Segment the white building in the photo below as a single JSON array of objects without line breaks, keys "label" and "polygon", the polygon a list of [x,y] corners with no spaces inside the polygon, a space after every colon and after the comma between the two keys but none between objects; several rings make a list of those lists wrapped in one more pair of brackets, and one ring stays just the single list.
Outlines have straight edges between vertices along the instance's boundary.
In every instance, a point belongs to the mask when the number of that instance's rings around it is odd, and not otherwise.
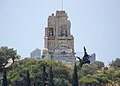
[{"label": "white building", "polygon": [[35,50],[30,53],[30,57],[33,59],[36,59],[41,58],[41,50],[36,48]]},{"label": "white building", "polygon": [[92,63],[96,61],[96,54],[94,53],[89,56],[91,56],[90,59],[90,63]]}]

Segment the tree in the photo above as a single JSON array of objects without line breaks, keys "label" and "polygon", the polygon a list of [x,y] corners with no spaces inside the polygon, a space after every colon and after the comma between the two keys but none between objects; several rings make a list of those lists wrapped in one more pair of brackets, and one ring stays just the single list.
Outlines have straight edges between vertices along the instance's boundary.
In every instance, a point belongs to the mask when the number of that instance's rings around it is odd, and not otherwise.
[{"label": "tree", "polygon": [[101,72],[101,73],[94,75],[95,79],[99,81],[99,85],[102,86],[107,86],[105,85],[109,83],[109,80],[107,76],[107,75]]},{"label": "tree", "polygon": [[0,47],[0,70],[3,71],[3,70],[6,66],[8,63],[12,63],[8,61],[11,59],[13,62],[14,64],[15,59],[19,58],[21,56],[17,55],[17,51],[12,48],[4,47]]},{"label": "tree", "polygon": [[89,75],[93,75],[94,73],[94,67],[93,67],[89,64],[83,64],[82,68],[79,70],[78,69],[78,73],[79,79],[85,76]]},{"label": "tree", "polygon": [[110,67],[111,66],[115,68],[119,68],[120,70],[120,58],[116,58],[115,62],[114,60],[110,63]]},{"label": "tree", "polygon": [[89,75],[82,77],[80,80],[80,86],[100,86],[98,85],[99,83],[100,82],[96,79],[95,78],[95,77],[91,75]]},{"label": "tree", "polygon": [[100,70],[104,67],[104,63],[100,61],[96,61],[91,64],[94,68],[96,70],[94,71]]},{"label": "tree", "polygon": [[68,80],[67,80],[63,78],[54,78],[54,80],[55,86],[71,86]]},{"label": "tree", "polygon": [[47,84],[48,76],[46,72],[46,68],[45,64],[41,65],[43,66],[42,73],[42,86],[46,86]]},{"label": "tree", "polygon": [[78,79],[77,70],[76,63],[75,63],[73,76],[72,81],[72,86],[78,86]]},{"label": "tree", "polygon": [[115,82],[118,83],[120,83],[120,70],[118,70],[120,69],[116,70],[113,76],[115,78]]},{"label": "tree", "polygon": [[49,79],[48,86],[55,86],[53,80],[53,75],[52,66],[50,66],[49,71],[49,77],[48,81]]},{"label": "tree", "polygon": [[26,80],[27,86],[31,86],[30,77],[29,70],[27,70],[26,75]]},{"label": "tree", "polygon": [[116,69],[112,67],[111,67],[103,72],[105,73],[103,74],[106,74],[111,84],[114,84],[116,80],[115,76],[114,78],[115,74],[114,76]]},{"label": "tree", "polygon": [[[29,70],[30,76],[30,78],[31,86],[44,86],[42,85],[43,83],[43,63],[45,66],[45,72],[48,73],[49,73],[51,64],[52,66],[52,70],[54,78],[53,79],[55,86],[70,86],[71,78],[71,73],[72,69],[67,67],[66,65],[61,62],[52,61],[48,60],[35,60],[28,58],[27,58],[20,60],[15,62],[15,63],[11,65],[11,68],[12,69],[8,70],[7,75],[8,84],[11,86],[16,86],[17,83],[17,86],[22,86],[26,85],[27,86],[26,83],[26,78],[27,72],[25,71]],[[50,77],[46,77],[47,81],[46,80],[46,85],[48,82],[48,78]],[[1,72],[0,74],[0,78],[2,78]],[[1,85],[1,81],[0,83]]]},{"label": "tree", "polygon": [[6,71],[4,71],[3,76],[3,81],[2,86],[7,86],[7,78]]}]

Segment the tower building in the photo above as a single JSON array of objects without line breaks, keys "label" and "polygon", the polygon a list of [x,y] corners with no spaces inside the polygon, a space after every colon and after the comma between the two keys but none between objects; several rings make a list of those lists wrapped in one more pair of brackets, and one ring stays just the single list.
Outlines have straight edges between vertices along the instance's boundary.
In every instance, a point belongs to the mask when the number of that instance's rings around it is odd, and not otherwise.
[{"label": "tower building", "polygon": [[74,62],[75,61],[74,52],[74,38],[72,34],[71,36],[71,23],[69,19],[68,21],[68,17],[66,12],[64,11],[56,11],[56,14],[52,14],[52,15],[48,17],[48,21],[47,26],[45,29],[44,43],[43,56],[44,59],[50,59],[58,61],[70,62]]},{"label": "tower building", "polygon": [[41,50],[37,48],[35,50],[30,53],[30,57],[33,59],[40,59],[41,57]]}]

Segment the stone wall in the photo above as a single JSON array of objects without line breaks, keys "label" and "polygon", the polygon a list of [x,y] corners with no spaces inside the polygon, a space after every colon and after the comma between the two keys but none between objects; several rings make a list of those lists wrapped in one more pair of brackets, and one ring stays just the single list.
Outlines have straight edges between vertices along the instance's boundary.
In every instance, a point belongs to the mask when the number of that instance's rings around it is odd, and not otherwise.
[{"label": "stone wall", "polygon": [[[68,17],[66,12],[64,11],[57,11],[55,16],[53,13],[52,15],[48,17],[48,24],[46,28],[45,29],[44,45],[43,53],[44,59],[52,58],[49,56],[52,55],[52,57],[55,59],[53,60],[64,61],[69,61],[71,62],[75,60],[74,57],[74,39],[73,34],[72,36],[70,31],[71,27],[71,24],[69,19],[68,21]],[[63,54],[64,52],[64,56]]]}]

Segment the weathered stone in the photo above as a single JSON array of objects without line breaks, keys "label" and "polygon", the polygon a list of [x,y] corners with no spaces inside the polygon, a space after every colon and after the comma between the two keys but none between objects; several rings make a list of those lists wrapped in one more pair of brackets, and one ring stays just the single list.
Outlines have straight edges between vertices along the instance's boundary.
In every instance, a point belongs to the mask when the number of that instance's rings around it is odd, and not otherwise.
[{"label": "weathered stone", "polygon": [[67,62],[73,62],[75,61],[74,52],[74,38],[71,34],[70,32],[71,26],[71,24],[69,20],[68,19],[67,13],[64,11],[57,11],[55,17],[53,13],[50,17],[49,15],[48,21],[48,25],[45,29],[44,45],[43,54],[43,58],[46,59],[50,59],[52,58],[53,60]]}]

